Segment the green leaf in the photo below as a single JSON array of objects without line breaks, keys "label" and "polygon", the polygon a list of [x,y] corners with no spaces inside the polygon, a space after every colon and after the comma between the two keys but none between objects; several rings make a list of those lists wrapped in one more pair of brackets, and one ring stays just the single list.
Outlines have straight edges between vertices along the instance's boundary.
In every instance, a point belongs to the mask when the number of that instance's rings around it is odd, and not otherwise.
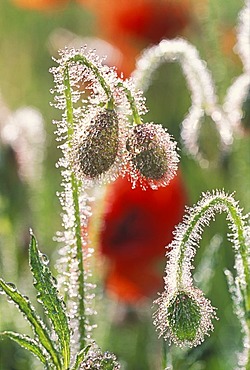
[{"label": "green leaf", "polygon": [[31,304],[30,300],[26,297],[22,296],[13,283],[7,283],[2,279],[0,277],[0,288],[9,298],[13,303],[15,303],[24,316],[29,322],[33,328],[38,338],[40,343],[47,351],[50,355],[53,363],[57,369],[60,369],[60,359],[58,354],[50,338],[50,335],[45,325],[41,319],[36,313],[35,310]]},{"label": "green leaf", "polygon": [[64,362],[64,367],[68,369],[70,361],[70,331],[64,303],[62,299],[58,296],[58,292],[55,279],[47,266],[48,260],[46,256],[40,253],[37,247],[37,242],[33,234],[31,232],[31,238],[29,252],[29,257],[31,269],[34,279],[34,285],[38,292],[37,299],[43,306],[47,315],[51,322],[58,337],[61,348],[61,356]]},{"label": "green leaf", "polygon": [[44,354],[42,349],[38,342],[28,336],[17,333],[10,331],[6,331],[1,333],[0,334],[0,339],[4,339],[4,337],[7,337],[18,343],[18,344],[32,353],[45,365],[48,370],[49,366],[48,361]]},{"label": "green leaf", "polygon": [[87,346],[78,352],[76,356],[75,362],[71,368],[71,370],[78,370],[80,367],[81,363],[84,359],[88,352],[91,347],[91,345],[89,345]]}]

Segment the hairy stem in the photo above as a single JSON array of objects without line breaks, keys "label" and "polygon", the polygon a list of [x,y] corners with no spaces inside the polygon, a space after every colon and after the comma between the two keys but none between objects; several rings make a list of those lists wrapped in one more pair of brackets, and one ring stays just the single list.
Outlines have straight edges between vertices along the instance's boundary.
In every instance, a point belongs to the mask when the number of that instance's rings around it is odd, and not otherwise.
[{"label": "hairy stem", "polygon": [[194,213],[183,235],[182,240],[180,246],[180,254],[178,266],[179,269],[177,275],[180,283],[182,279],[182,267],[183,263],[187,250],[188,242],[191,237],[194,230],[198,226],[200,222],[204,217],[211,209],[216,210],[221,213],[221,209],[226,212],[227,212],[234,227],[236,232],[237,248],[235,248],[235,252],[240,254],[243,262],[244,275],[245,281],[241,286],[245,297],[246,312],[250,310],[249,299],[250,299],[249,294],[250,294],[249,287],[250,275],[248,261],[248,250],[247,245],[244,234],[244,225],[242,220],[242,216],[239,211],[229,197],[225,197],[219,194],[215,194],[212,198],[201,207],[198,212]]},{"label": "hairy stem", "polygon": [[[83,255],[81,233],[81,223],[80,216],[79,197],[80,183],[76,178],[73,172],[71,171],[70,179],[72,188],[73,201],[75,221],[75,233],[77,252],[76,259],[77,257],[79,271],[78,278],[78,312],[80,343],[80,348],[84,348],[86,335],[85,329],[86,323],[85,306],[84,299],[85,295],[84,284],[84,276]],[[71,91],[70,84],[69,71],[66,67],[64,77],[65,93],[66,105],[66,109],[68,128],[68,142],[69,148],[72,144],[72,138],[74,130],[73,111],[73,107]]]},{"label": "hairy stem", "polygon": [[[177,264],[177,271],[176,275],[177,281],[177,288],[181,287],[185,280],[185,274],[187,270],[187,261],[194,257],[190,251],[190,249],[195,239],[198,240],[205,224],[207,226],[211,219],[213,219],[216,213],[226,212],[232,233],[230,236],[234,247],[236,264],[235,262],[237,278],[239,283],[240,291],[242,298],[242,304],[245,316],[245,321],[247,328],[246,334],[250,341],[250,322],[249,318],[250,306],[250,282],[249,259],[249,246],[246,239],[247,227],[245,226],[244,219],[238,206],[233,197],[225,195],[224,193],[217,192],[207,198],[202,202],[199,203],[194,212],[190,214],[190,217],[183,231],[179,244],[179,252]],[[250,369],[250,351],[248,351],[247,369]]]},{"label": "hairy stem", "polygon": [[121,82],[120,81],[117,85],[117,86],[122,88],[130,105],[130,106],[132,113],[133,118],[134,122],[138,125],[143,123],[142,122],[140,115],[136,106],[135,100],[131,93],[131,91]]},{"label": "hairy stem", "polygon": [[85,57],[85,56],[79,54],[77,55],[76,55],[68,61],[80,62],[81,63],[91,70],[94,74],[98,81],[102,87],[104,91],[107,96],[108,100],[107,108],[111,110],[114,108],[114,98],[111,90],[109,86],[101,74],[98,68]]}]

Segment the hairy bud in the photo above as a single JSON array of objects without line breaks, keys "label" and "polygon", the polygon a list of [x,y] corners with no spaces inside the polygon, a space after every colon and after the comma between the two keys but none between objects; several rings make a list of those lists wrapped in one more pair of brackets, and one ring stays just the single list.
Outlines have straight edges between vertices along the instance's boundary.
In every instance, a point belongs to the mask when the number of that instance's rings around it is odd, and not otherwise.
[{"label": "hairy bud", "polygon": [[80,139],[77,149],[77,154],[74,160],[78,162],[77,165],[80,176],[88,177],[94,179],[108,171],[115,161],[118,149],[118,117],[116,111],[105,109],[97,114],[91,121],[91,122]]},{"label": "hairy bud", "polygon": [[167,339],[173,342],[177,345],[181,347],[185,346],[190,347],[196,346],[201,343],[206,335],[208,335],[211,330],[213,330],[212,319],[216,318],[214,309],[211,305],[210,301],[205,298],[201,290],[193,287],[190,289],[177,290],[174,294],[169,294],[165,292],[154,302],[159,305],[159,309],[154,313],[154,323],[162,336],[167,340]]},{"label": "hairy bud", "polygon": [[178,293],[171,303],[169,304],[168,311],[168,318],[169,324],[174,335],[181,341],[186,340],[191,341],[195,339],[198,328],[200,323],[201,317],[201,313],[200,308],[197,303],[193,298],[188,296],[185,292],[178,292]]},{"label": "hairy bud", "polygon": [[142,177],[149,182],[149,185],[160,185],[165,186],[173,177],[177,168],[178,157],[176,151],[175,152],[176,143],[171,141],[170,135],[165,131],[161,125],[150,123],[134,126],[132,133],[128,139],[126,146],[130,156],[130,160],[136,172]]},{"label": "hairy bud", "polygon": [[161,147],[160,147],[157,141],[156,135],[148,130],[145,130],[143,125],[138,125],[140,126],[135,127],[133,135],[128,139],[127,146],[128,150],[133,153],[132,159],[134,164],[141,174],[147,178],[151,178],[157,180],[161,178],[165,173],[167,171],[168,165],[165,150]]}]

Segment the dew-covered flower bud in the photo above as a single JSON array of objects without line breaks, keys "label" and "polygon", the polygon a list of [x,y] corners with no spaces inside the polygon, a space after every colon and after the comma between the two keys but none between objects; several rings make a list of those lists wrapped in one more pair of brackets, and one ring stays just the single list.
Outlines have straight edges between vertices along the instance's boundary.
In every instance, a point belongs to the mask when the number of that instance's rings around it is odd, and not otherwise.
[{"label": "dew-covered flower bud", "polygon": [[173,294],[169,294],[165,291],[155,302],[160,306],[154,316],[154,323],[160,332],[160,335],[181,347],[185,346],[190,347],[196,346],[200,344],[213,328],[212,319],[216,317],[214,308],[211,305],[210,301],[205,298],[201,290],[193,287],[189,289],[182,289],[178,290]]},{"label": "dew-covered flower bud", "polygon": [[132,168],[131,179],[134,184],[138,181],[145,186],[145,184],[152,188],[156,188],[159,186],[166,186],[176,173],[178,160],[178,156],[176,152],[176,143],[172,141],[171,137],[161,125],[152,123],[144,123],[146,124],[141,124],[134,127],[131,135],[127,140],[126,147],[129,153],[130,161]]},{"label": "dew-covered flower bud", "polygon": [[197,303],[193,298],[188,296],[185,292],[179,292],[174,298],[172,302],[170,302],[168,309],[168,320],[174,334],[179,340],[194,340],[201,320],[201,311]]},{"label": "dew-covered flower bud", "polygon": [[119,141],[118,116],[115,110],[105,109],[97,113],[86,128],[84,127],[83,131],[77,140],[77,142],[74,146],[72,160],[73,167],[77,169],[77,173],[80,178],[84,178],[95,179],[106,173],[113,165],[116,159],[118,151]]}]

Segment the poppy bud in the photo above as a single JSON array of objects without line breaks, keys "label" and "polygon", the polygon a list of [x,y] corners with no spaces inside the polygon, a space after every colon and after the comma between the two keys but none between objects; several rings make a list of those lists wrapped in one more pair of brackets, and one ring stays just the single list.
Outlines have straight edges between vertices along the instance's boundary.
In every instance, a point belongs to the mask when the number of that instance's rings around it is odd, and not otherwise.
[{"label": "poppy bud", "polygon": [[168,310],[168,317],[169,325],[174,335],[181,341],[192,341],[195,339],[197,331],[198,330],[201,318],[201,313],[200,308],[196,301],[186,293],[180,291],[169,305]]},{"label": "poppy bud", "polygon": [[175,293],[171,293],[166,291],[154,302],[159,304],[159,308],[154,315],[154,323],[162,336],[167,340],[170,340],[178,346],[182,347],[186,346],[191,348],[200,344],[204,341],[204,337],[208,335],[213,328],[212,320],[216,318],[215,310],[210,301],[204,297],[202,291],[194,287],[190,287],[187,289],[183,287],[183,289],[177,289]]},{"label": "poppy bud", "polygon": [[118,152],[118,118],[117,113],[113,110],[106,109],[100,112],[92,119],[90,124],[85,131],[83,136],[80,138],[77,150],[77,155],[74,161],[78,161],[78,170],[81,175],[88,177],[92,179],[96,178],[109,170],[114,163]]},{"label": "poppy bud", "polygon": [[146,180],[158,183],[159,181],[163,181],[163,185],[166,185],[172,178],[176,170],[176,164],[178,161],[178,157],[175,151],[176,143],[171,142],[171,137],[162,127],[162,126],[151,123],[134,126],[133,132],[127,141],[126,147],[130,154],[132,163],[135,168]]}]

